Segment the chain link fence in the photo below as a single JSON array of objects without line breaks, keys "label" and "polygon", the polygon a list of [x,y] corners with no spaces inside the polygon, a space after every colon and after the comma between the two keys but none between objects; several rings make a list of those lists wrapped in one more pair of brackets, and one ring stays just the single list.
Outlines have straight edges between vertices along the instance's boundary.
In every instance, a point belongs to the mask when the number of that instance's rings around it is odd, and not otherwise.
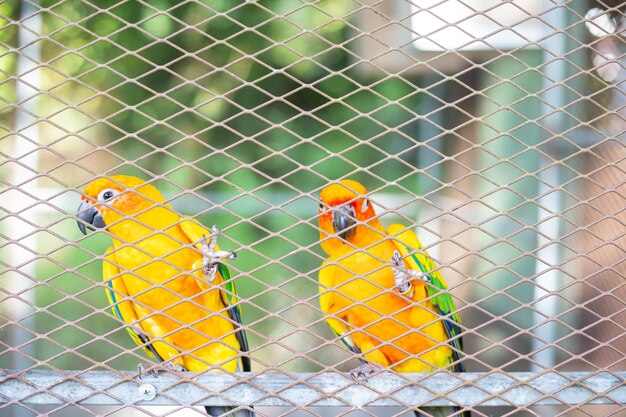
[{"label": "chain link fence", "polygon": [[[626,230],[623,3],[618,1],[547,0],[303,1],[47,1],[0,1],[0,285],[0,414],[18,416],[203,415],[201,405],[249,407],[259,416],[403,415],[420,409],[426,416],[447,405],[458,405],[475,416],[619,416],[626,401],[626,285]],[[83,237],[76,226],[76,211],[87,183],[117,174],[138,176],[158,188],[175,211],[221,228],[220,246],[238,251],[238,260],[228,262],[237,288],[253,372],[170,372],[137,378],[136,365],[150,361],[127,335],[128,324],[111,313],[101,269],[112,235],[103,229]],[[345,177],[361,181],[383,224],[401,223],[417,233],[445,279],[462,321],[464,374],[442,368],[431,374],[386,372],[355,382],[345,373],[359,365],[359,358],[328,327],[320,307],[319,274],[326,256],[320,247],[318,208],[322,188]]]}]

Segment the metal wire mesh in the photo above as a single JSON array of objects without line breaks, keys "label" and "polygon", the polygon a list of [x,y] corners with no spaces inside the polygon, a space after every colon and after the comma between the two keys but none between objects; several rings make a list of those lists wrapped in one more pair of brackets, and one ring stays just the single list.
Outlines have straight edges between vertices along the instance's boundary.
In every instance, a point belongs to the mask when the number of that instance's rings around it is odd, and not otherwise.
[{"label": "metal wire mesh", "polygon": [[[274,1],[8,1],[0,3],[0,153],[0,229],[1,245],[0,358],[0,409],[3,415],[200,415],[199,404],[256,406],[257,415],[398,415],[427,406],[457,404],[477,415],[621,415],[624,401],[626,297],[624,282],[626,234],[622,3],[573,1]],[[168,374],[143,380],[156,388],[157,399],[137,397],[136,364],[148,360],[125,333],[126,324],[111,314],[100,269],[112,236],[104,230],[82,237],[76,227],[75,209],[88,182],[117,174],[137,175],[158,188],[176,211],[223,230],[220,246],[238,251],[239,259],[229,263],[237,286],[253,373]],[[462,320],[465,373],[381,374],[362,384],[344,376],[360,362],[328,327],[319,304],[318,275],[326,255],[319,247],[318,205],[321,188],[346,177],[363,182],[383,224],[401,223],[417,232],[445,278]]]}]

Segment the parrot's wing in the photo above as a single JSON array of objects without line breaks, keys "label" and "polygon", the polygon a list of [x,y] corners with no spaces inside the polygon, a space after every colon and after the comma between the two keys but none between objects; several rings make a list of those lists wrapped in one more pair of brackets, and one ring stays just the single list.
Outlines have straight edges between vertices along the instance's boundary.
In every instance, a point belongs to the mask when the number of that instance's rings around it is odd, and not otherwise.
[{"label": "parrot's wing", "polygon": [[[229,269],[225,264],[218,263],[218,271],[224,283],[224,287],[226,291],[221,291],[222,298],[228,313],[231,320],[236,323],[237,330],[235,335],[240,345],[241,352],[248,352],[249,348],[246,335],[242,328],[241,308],[238,302],[236,288]],[[180,228],[192,244],[195,244],[199,251],[201,248],[200,243],[203,237],[208,238],[211,232],[192,220],[184,219],[179,224]],[[251,371],[251,364],[248,355],[241,356],[241,370],[247,372]]]},{"label": "parrot's wing", "polygon": [[[236,322],[239,329],[236,332],[236,337],[240,345],[240,350],[243,352],[248,352],[249,348],[246,335],[242,328],[241,307],[237,301],[237,292],[234,282],[231,278],[231,274],[229,268],[225,265],[220,263],[218,266],[218,271],[224,281],[227,292],[222,292],[222,297],[226,305],[229,306],[227,310],[232,321]],[[251,367],[250,358],[246,355],[241,357],[242,372],[251,372]]]},{"label": "parrot's wing", "polygon": [[324,294],[324,288],[320,286],[320,292],[323,293],[319,300],[321,309],[327,316],[325,320],[333,332],[346,347],[356,354],[361,354],[361,351],[354,341],[352,337],[349,333],[350,330],[348,326],[338,319],[328,315],[332,310],[332,293],[328,293]]},{"label": "parrot's wing", "polygon": [[120,300],[128,296],[128,292],[120,274],[120,270],[117,265],[115,255],[113,248],[109,248],[106,253],[103,263],[103,276],[106,286],[106,293],[114,315],[122,321],[130,325],[126,329],[135,343],[143,348],[150,357],[155,357],[161,361],[163,360],[155,349],[147,335],[137,332],[135,328],[138,322],[138,317],[132,302],[128,299],[121,301]]},{"label": "parrot's wing", "polygon": [[393,236],[393,241],[398,250],[405,259],[411,269],[418,271],[430,277],[430,284],[426,285],[428,294],[440,315],[447,317],[443,322],[450,344],[453,349],[454,371],[460,372],[464,372],[464,366],[460,361],[463,349],[461,336],[460,318],[456,312],[456,308],[453,299],[449,293],[440,291],[440,290],[448,288],[440,272],[435,264],[423,247],[414,231],[406,228],[402,225],[394,224],[388,227],[388,234]]},{"label": "parrot's wing", "polygon": [[338,320],[330,318],[325,319],[331,329],[343,344],[349,349],[356,354],[360,354],[362,353],[354,341],[351,335],[347,334],[348,330],[346,326]]}]

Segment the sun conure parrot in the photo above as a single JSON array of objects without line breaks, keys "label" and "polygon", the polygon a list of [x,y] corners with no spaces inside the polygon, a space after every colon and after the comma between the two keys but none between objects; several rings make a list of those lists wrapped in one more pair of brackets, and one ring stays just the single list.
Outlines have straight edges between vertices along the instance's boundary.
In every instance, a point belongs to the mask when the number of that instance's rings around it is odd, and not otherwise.
[{"label": "sun conure parrot", "polygon": [[[426,372],[448,367],[455,372],[463,372],[460,318],[456,313],[453,300],[446,290],[446,284],[435,264],[423,248],[416,234],[402,225],[394,224],[385,231],[377,217],[363,185],[353,180],[345,180],[322,189],[318,216],[320,232],[321,246],[328,256],[319,273],[320,293],[320,305],[330,327],[350,350],[359,355],[366,363],[351,372],[354,379],[361,381],[384,366],[399,372]],[[461,410],[457,407],[422,407],[422,411],[434,416],[457,415]],[[468,411],[459,414],[469,417]]]},{"label": "sun conure parrot", "polygon": [[[127,324],[127,329],[136,343],[144,348],[147,353],[174,368],[197,372],[208,370],[250,371],[250,358],[241,354],[248,351],[246,336],[241,327],[241,311],[236,302],[236,292],[228,267],[219,261],[225,258],[235,259],[234,252],[219,251],[216,244],[218,231],[216,226],[210,231],[191,219],[185,218],[176,213],[156,188],[136,177],[117,175],[95,180],[86,187],[77,215],[79,229],[86,234],[86,228],[105,228],[112,237],[113,246],[107,250],[103,264],[103,277],[114,315]],[[222,407],[206,407],[208,413],[215,416],[227,413],[233,409]],[[250,410],[242,409],[231,413],[238,417],[250,417],[254,415]]]}]

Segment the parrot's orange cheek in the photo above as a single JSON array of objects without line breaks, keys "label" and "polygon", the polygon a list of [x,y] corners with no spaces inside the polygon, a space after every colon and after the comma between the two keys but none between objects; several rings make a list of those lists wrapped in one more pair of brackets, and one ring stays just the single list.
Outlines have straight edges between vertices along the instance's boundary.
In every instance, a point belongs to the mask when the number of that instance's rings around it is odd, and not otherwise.
[{"label": "parrot's orange cheek", "polygon": [[325,236],[327,235],[334,234],[334,230],[332,224],[332,218],[330,213],[328,212],[322,212],[324,213],[320,213],[318,220],[319,222],[320,230]]}]

